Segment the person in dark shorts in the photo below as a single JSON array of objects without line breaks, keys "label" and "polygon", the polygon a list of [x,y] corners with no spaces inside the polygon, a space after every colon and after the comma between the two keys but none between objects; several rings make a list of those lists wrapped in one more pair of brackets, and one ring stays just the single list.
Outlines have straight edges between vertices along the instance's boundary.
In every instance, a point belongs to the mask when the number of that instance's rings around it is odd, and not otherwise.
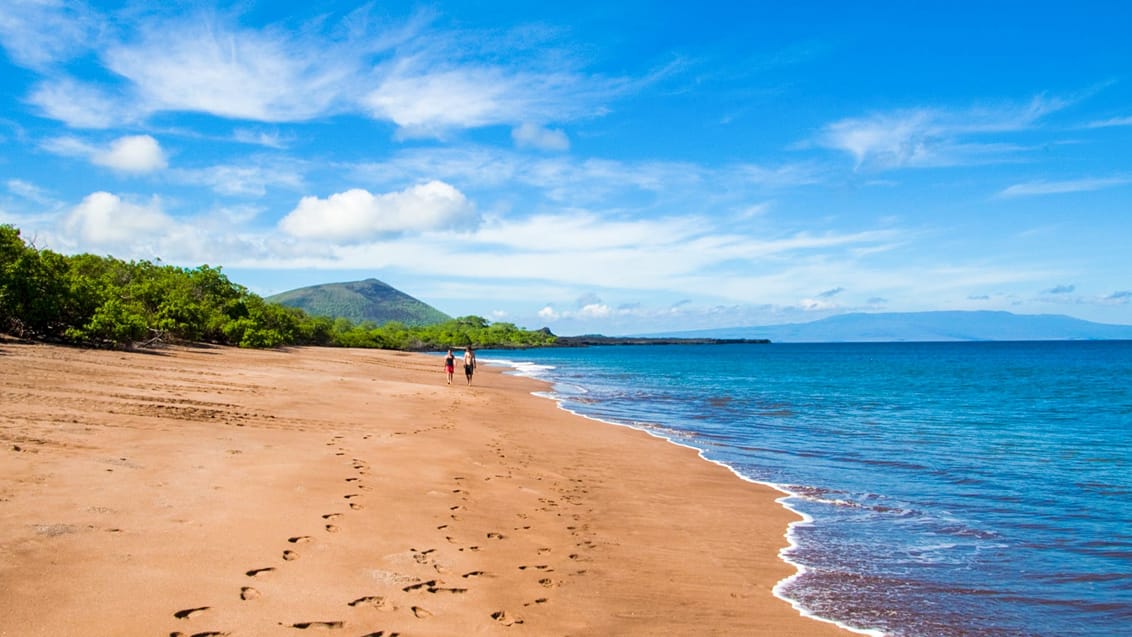
[{"label": "person in dark shorts", "polygon": [[476,360],[475,355],[470,346],[468,346],[465,350],[463,357],[463,361],[467,384],[471,384],[476,365]]}]

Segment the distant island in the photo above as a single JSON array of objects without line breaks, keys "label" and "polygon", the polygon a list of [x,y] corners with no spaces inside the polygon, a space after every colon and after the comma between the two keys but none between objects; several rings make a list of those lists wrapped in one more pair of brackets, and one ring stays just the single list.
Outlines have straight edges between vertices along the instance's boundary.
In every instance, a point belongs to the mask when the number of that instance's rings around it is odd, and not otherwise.
[{"label": "distant island", "polygon": [[624,345],[716,345],[739,344],[770,344],[770,339],[738,338],[677,337],[624,337],[597,335],[584,335],[580,336],[558,336],[552,347],[578,347]]},{"label": "distant island", "polygon": [[930,311],[907,313],[850,313],[805,323],[713,329],[644,335],[652,337],[739,339],[768,339],[778,343],[827,342],[895,342],[1091,340],[1132,340],[1132,325],[1103,324],[1060,315],[1019,315],[1004,311]]}]

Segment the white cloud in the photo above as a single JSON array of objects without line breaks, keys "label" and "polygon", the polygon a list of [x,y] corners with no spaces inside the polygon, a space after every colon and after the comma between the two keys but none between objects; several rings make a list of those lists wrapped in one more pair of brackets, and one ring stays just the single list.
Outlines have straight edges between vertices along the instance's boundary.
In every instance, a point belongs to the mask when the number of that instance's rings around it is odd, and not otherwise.
[{"label": "white cloud", "polygon": [[1001,198],[1008,198],[1092,191],[1121,186],[1132,183],[1132,178],[1122,177],[1114,178],[1095,178],[1060,181],[1037,181],[1013,185],[1002,190],[997,196]]},{"label": "white cloud", "polygon": [[269,132],[245,129],[240,128],[233,132],[233,139],[238,142],[248,144],[258,145],[276,149],[284,149],[289,145],[289,140],[283,138],[278,131]]},{"label": "white cloud", "polygon": [[543,127],[530,123],[525,123],[512,130],[512,139],[519,148],[535,148],[540,150],[557,151],[567,151],[570,146],[569,139],[562,130]]},{"label": "white cloud", "polygon": [[8,190],[14,194],[22,198],[40,205],[55,205],[56,203],[49,193],[42,188],[34,184],[18,179],[9,179],[6,183]]},{"label": "white cloud", "polygon": [[536,313],[542,320],[552,321],[557,320],[560,316],[558,312],[550,305],[546,305]]},{"label": "white cloud", "polygon": [[112,143],[108,149],[94,154],[91,159],[93,163],[111,168],[122,172],[143,173],[164,169],[167,165],[164,153],[156,139],[148,135],[120,137]]},{"label": "white cloud", "polygon": [[253,161],[246,165],[218,165],[205,168],[180,170],[175,172],[174,178],[183,183],[203,185],[222,195],[246,197],[264,197],[271,187],[280,187],[295,191],[302,189],[304,180],[300,169],[285,162]]},{"label": "white cloud", "polygon": [[119,137],[104,148],[76,137],[56,137],[44,141],[42,147],[50,152],[65,156],[83,158],[97,165],[128,173],[144,173],[164,169],[167,165],[165,155],[156,139],[148,135]]},{"label": "white cloud", "polygon": [[59,78],[43,82],[35,87],[27,101],[39,107],[47,117],[61,121],[74,128],[88,128],[103,129],[135,119],[139,112],[136,104],[126,101],[102,88],[78,82],[68,78]]},{"label": "white cloud", "polygon": [[585,305],[579,310],[579,315],[585,318],[606,318],[612,315],[613,311],[607,304],[596,303]]},{"label": "white cloud", "polygon": [[317,43],[283,37],[279,32],[240,30],[208,18],[196,17],[173,22],[144,24],[139,42],[114,44],[103,55],[110,70],[129,80],[149,111],[174,110],[204,112],[220,116],[263,121],[289,121],[304,120],[325,113],[355,72],[355,56],[328,55],[328,50],[338,50],[332,43]]},{"label": "white cloud", "polygon": [[1086,125],[1087,128],[1099,128],[1132,126],[1132,116],[1126,117],[1117,117],[1104,120],[1093,121]]},{"label": "white cloud", "polygon": [[365,190],[355,189],[332,195],[326,199],[315,197],[304,197],[296,208],[280,221],[280,228],[292,236],[354,243],[382,235],[401,232],[455,229],[468,229],[479,223],[473,206],[461,192],[447,183],[435,180],[396,192],[375,195]]},{"label": "white cloud", "polygon": [[1025,104],[994,107],[979,107],[954,111],[932,108],[905,109],[858,118],[847,118],[827,125],[815,142],[821,146],[846,152],[853,156],[858,167],[887,168],[945,166],[998,161],[1023,149],[1013,145],[967,140],[993,133],[1024,130],[1033,126],[1043,117],[1066,106],[1067,102],[1063,100],[1038,97]]},{"label": "white cloud", "polygon": [[470,128],[509,121],[522,110],[521,101],[510,81],[499,68],[467,68],[458,70],[413,74],[406,70],[396,69],[387,77],[364,99],[375,117],[392,121],[400,127],[404,136],[440,136],[450,128]]},{"label": "white cloud", "polygon": [[5,0],[4,10],[0,12],[0,42],[12,60],[24,66],[35,69],[43,69],[70,58],[86,48],[97,33],[99,26],[93,16],[86,13],[81,3],[69,2],[62,0]]},{"label": "white cloud", "polygon": [[118,196],[107,192],[100,191],[87,195],[65,220],[65,227],[68,232],[75,234],[84,242],[103,248],[110,248],[133,242],[172,226],[174,222],[162,211],[159,201],[155,198],[147,204],[137,204],[125,201]]}]

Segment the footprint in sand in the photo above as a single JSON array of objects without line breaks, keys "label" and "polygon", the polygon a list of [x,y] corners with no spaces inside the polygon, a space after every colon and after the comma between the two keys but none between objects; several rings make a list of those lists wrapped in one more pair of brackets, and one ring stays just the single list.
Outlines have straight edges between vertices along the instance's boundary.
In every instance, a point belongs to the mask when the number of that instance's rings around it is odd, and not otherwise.
[{"label": "footprint in sand", "polygon": [[245,601],[257,599],[261,597],[261,594],[256,588],[246,586],[241,588],[240,598]]},{"label": "footprint in sand", "polygon": [[478,577],[486,575],[486,571],[475,570],[477,571],[471,571],[466,573],[461,576],[464,578]]},{"label": "footprint in sand", "polygon": [[396,610],[396,606],[381,596],[367,596],[353,600],[347,604],[352,607],[370,607],[385,611],[391,611]]},{"label": "footprint in sand", "polygon": [[211,609],[207,606],[202,607],[191,608],[178,611],[174,613],[174,617],[178,619],[187,619]]},{"label": "footprint in sand", "polygon": [[509,615],[506,611],[497,611],[491,614],[492,619],[506,626],[509,626],[519,624],[523,624],[524,622],[522,618]]},{"label": "footprint in sand", "polygon": [[342,514],[340,513],[328,513],[330,514],[326,514],[322,515],[322,518],[326,520],[331,520],[336,519],[342,516]]},{"label": "footprint in sand", "polygon": [[289,627],[302,630],[315,629],[328,629],[326,630],[340,629],[344,627],[344,622],[340,621],[311,621],[307,622],[299,622],[288,625]]},{"label": "footprint in sand", "polygon": [[170,637],[230,637],[231,633],[216,631],[197,632],[190,636],[180,632],[174,632],[170,634]]},{"label": "footprint in sand", "polygon": [[297,552],[289,550],[285,550],[282,556],[284,560],[289,561],[293,561],[298,559],[299,555]]},{"label": "footprint in sand", "polygon": [[294,544],[302,544],[311,542],[312,538],[309,536],[297,536],[288,538],[288,542]]},{"label": "footprint in sand", "polygon": [[496,532],[487,532],[487,539],[497,539],[501,540],[505,537],[503,534]]},{"label": "footprint in sand", "polygon": [[360,510],[364,509],[364,506],[358,503],[352,502],[349,505],[350,508],[354,510]]},{"label": "footprint in sand", "polygon": [[325,525],[325,530],[330,533],[336,533],[340,530],[338,526],[332,524],[329,524]]},{"label": "footprint in sand", "polygon": [[412,606],[411,609],[412,612],[417,618],[422,619],[432,616],[432,613],[426,609],[418,606]]},{"label": "footprint in sand", "polygon": [[266,567],[264,568],[254,569],[250,570],[245,573],[248,577],[256,577],[262,574],[276,570],[274,567]]}]

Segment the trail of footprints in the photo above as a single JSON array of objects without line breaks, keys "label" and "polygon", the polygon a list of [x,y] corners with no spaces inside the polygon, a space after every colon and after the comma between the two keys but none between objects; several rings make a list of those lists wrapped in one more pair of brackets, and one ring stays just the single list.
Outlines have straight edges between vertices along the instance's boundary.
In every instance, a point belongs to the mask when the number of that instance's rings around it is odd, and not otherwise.
[{"label": "trail of footprints", "polygon": [[[450,492],[461,501],[448,507],[450,523],[437,526],[449,544],[457,545],[459,552],[478,552],[493,542],[507,541],[510,536],[498,531],[488,531],[483,536],[486,544],[465,544],[453,535],[462,519],[461,513],[468,510],[471,494],[465,476],[455,476],[456,487]],[[439,578],[424,580],[414,579],[401,587],[403,594],[461,595],[469,591],[468,586],[451,586]],[[537,559],[537,563],[516,565],[519,575],[533,574],[535,583],[543,590],[553,589],[563,582],[552,578],[557,569]],[[513,528],[514,533],[531,531],[531,515],[565,517],[558,499],[538,498],[540,506],[531,513],[515,513],[520,525]],[[365,595],[344,603],[347,607],[392,612],[402,609],[385,595]],[[587,525],[579,523],[564,527],[577,540],[576,550],[565,557],[572,563],[585,561],[582,552],[595,548],[594,541],[583,538],[589,534]],[[298,630],[338,631],[346,628],[346,622],[338,619],[297,622],[278,625]],[[288,547],[281,552],[281,558],[285,564],[300,559],[299,547],[319,540],[307,535],[287,537]],[[568,505],[580,505],[586,492],[577,479],[569,488],[560,488],[556,482],[554,487],[560,499]],[[357,476],[346,478],[345,482],[361,492],[371,489],[363,480],[369,469],[366,461],[354,458],[350,463]],[[420,550],[411,547],[409,552],[415,562],[439,572],[444,570],[434,556],[436,548]],[[211,607],[202,606],[177,610],[172,616],[179,621],[199,622],[198,616],[206,618]],[[490,613],[490,618],[504,627],[525,624],[523,617],[504,609]],[[338,533],[347,513],[331,512],[321,515],[326,534]],[[248,569],[244,574],[251,582],[274,574],[280,569],[274,565]],[[207,630],[191,633],[172,631],[169,637],[227,637],[230,632]],[[239,600],[252,602],[263,597],[263,593],[252,585],[242,585],[238,591]],[[478,578],[508,576],[473,569],[458,576],[467,583]],[[434,615],[422,605],[410,604],[407,610],[415,618],[422,621]],[[361,493],[349,493],[342,496],[350,510],[362,510]],[[349,452],[341,446],[343,436],[335,435],[326,446],[337,446],[336,455],[345,456]],[[380,630],[363,634],[359,637],[401,637],[398,632]],[[549,603],[549,597],[541,595],[522,603],[523,608]],[[499,444],[491,447],[505,466],[509,461]],[[535,558],[543,558],[552,552],[550,548],[538,547],[535,551]],[[509,470],[506,475],[496,474],[483,477],[484,481],[511,478]],[[586,575],[586,569],[573,569],[567,576]],[[568,514],[571,520],[577,522],[583,517],[579,514]],[[525,469],[530,461],[520,460],[515,463]]]},{"label": "trail of footprints", "polygon": [[[278,625],[303,631],[311,630],[315,632],[336,631],[346,628],[346,621],[336,620],[304,621]],[[398,608],[383,596],[370,595],[357,598],[344,604],[352,608],[369,608],[381,611],[392,611]],[[280,556],[284,562],[292,562],[302,557],[298,547],[317,541],[313,536],[298,535],[287,538],[287,543],[293,548],[285,548]],[[346,478],[345,482],[359,491],[370,490],[361,480],[368,472],[368,464],[363,460],[354,458],[351,465],[357,476]],[[203,606],[178,610],[172,614],[176,620],[191,620],[201,616],[206,616],[211,607]],[[345,513],[333,512],[321,515],[326,533],[331,534],[339,532],[338,522],[342,521]],[[171,632],[169,637],[226,637],[232,633],[224,631],[207,630],[189,633],[178,631]],[[252,580],[268,577],[280,570],[275,565],[248,569],[243,575]],[[244,585],[239,588],[239,599],[248,602],[263,598],[263,593],[252,585]],[[336,435],[325,444],[336,447],[335,456],[345,456],[349,452],[341,446],[344,436]],[[351,510],[360,510],[365,507],[357,500],[361,493],[350,493],[343,496]],[[367,633],[360,637],[400,637],[398,632],[381,630]],[[411,611],[418,617],[424,616],[428,611],[414,607]]]}]

